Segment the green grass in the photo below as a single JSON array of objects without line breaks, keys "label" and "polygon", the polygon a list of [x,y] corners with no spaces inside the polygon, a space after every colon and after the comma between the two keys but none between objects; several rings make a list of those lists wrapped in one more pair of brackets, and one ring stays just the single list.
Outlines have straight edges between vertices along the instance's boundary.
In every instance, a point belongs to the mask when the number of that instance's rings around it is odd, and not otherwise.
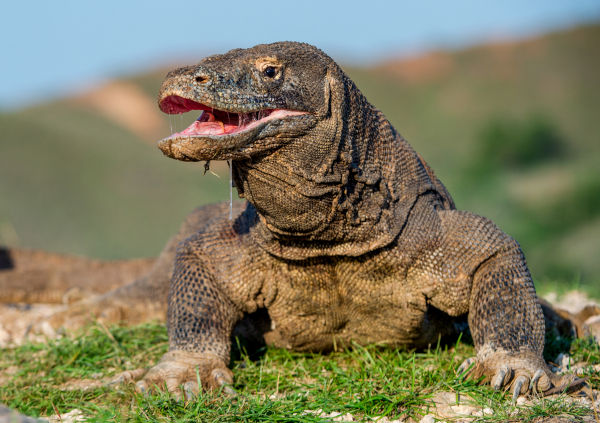
[{"label": "green grass", "polygon": [[[359,347],[327,354],[296,353],[268,347],[259,361],[252,361],[244,354],[232,364],[238,397],[233,399],[225,398],[216,393],[205,393],[191,401],[179,402],[165,392],[143,397],[136,393],[130,385],[119,385],[88,390],[65,390],[64,384],[77,379],[105,378],[123,371],[147,366],[157,360],[167,349],[166,331],[162,326],[149,324],[131,328],[91,326],[78,336],[59,339],[43,344],[29,344],[11,349],[0,350],[0,377],[6,378],[0,389],[0,401],[24,413],[37,416],[68,412],[76,408],[82,410],[88,421],[146,421],[267,422],[282,421],[315,422],[328,420],[324,415],[332,412],[351,413],[357,421],[378,417],[419,419],[433,410],[432,396],[439,391],[451,392],[463,400],[467,397],[482,408],[489,407],[494,413],[480,417],[479,421],[532,421],[535,417],[560,415],[581,416],[590,414],[590,410],[559,397],[541,400],[527,406],[513,406],[508,395],[457,377],[454,371],[463,359],[473,354],[473,347],[459,342],[454,346],[418,352],[376,347]],[[571,354],[575,358],[593,364],[600,363],[599,347],[582,340],[573,342]],[[600,388],[600,374],[590,368],[588,375],[594,389]],[[308,410],[323,410],[319,414]]]}]

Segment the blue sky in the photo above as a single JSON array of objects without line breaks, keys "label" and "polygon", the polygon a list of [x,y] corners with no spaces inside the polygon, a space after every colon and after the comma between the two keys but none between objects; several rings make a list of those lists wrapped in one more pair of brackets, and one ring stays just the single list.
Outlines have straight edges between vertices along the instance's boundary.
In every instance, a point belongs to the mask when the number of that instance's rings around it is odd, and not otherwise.
[{"label": "blue sky", "polygon": [[445,1],[325,1],[297,0],[289,3],[280,0],[226,1],[132,1],[122,0],[84,1],[12,1],[3,3],[0,33],[2,38],[0,108],[7,109],[18,107],[85,88],[108,78],[182,60],[193,62],[205,55],[238,47],[247,47],[258,43],[285,40],[305,41],[317,45],[341,62],[371,63],[391,55],[402,56],[433,48],[458,47],[496,39],[517,38],[600,18],[600,0],[522,0],[486,1],[465,0]]}]

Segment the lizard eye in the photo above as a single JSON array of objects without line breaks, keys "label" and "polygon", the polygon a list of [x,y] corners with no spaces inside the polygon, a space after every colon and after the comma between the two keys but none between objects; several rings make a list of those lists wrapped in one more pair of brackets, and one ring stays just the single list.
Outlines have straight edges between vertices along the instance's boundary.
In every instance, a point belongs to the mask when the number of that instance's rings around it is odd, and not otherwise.
[{"label": "lizard eye", "polygon": [[264,75],[270,78],[274,78],[275,77],[277,73],[277,69],[275,67],[271,66],[267,66],[263,71]]}]

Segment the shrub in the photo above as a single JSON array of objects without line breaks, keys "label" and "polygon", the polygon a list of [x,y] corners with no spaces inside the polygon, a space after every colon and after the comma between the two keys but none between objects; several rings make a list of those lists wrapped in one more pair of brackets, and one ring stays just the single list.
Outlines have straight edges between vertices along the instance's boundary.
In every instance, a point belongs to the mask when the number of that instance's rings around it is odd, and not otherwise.
[{"label": "shrub", "polygon": [[479,159],[482,162],[497,168],[525,168],[549,160],[564,156],[567,150],[565,141],[556,127],[546,118],[537,116],[524,121],[504,118],[496,118],[491,121],[483,128],[480,137],[482,147]]}]

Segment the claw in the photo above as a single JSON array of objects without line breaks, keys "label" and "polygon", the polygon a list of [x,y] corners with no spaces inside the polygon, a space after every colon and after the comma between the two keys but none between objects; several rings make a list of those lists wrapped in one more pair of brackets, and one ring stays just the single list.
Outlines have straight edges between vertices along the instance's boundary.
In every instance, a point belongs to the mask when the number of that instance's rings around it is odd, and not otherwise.
[{"label": "claw", "polygon": [[135,388],[137,392],[142,394],[145,395],[146,395],[148,391],[146,382],[143,380],[141,380],[136,383]]},{"label": "claw", "polygon": [[167,391],[173,394],[179,399],[179,390],[180,382],[178,378],[176,377],[166,377],[165,381],[163,386],[166,385]]},{"label": "claw", "polygon": [[527,386],[528,378],[527,376],[521,375],[516,379],[513,390],[512,402],[515,403],[518,397],[521,393],[523,385]]},{"label": "claw", "polygon": [[219,387],[230,383],[229,379],[225,373],[217,369],[213,371],[213,376]]},{"label": "claw", "polygon": [[543,370],[539,369],[534,373],[534,374],[529,385],[529,389],[533,392],[537,392],[538,390],[538,381],[540,381],[540,379],[544,374]]},{"label": "claw", "polygon": [[215,380],[217,387],[222,387],[222,392],[229,396],[236,396],[237,392],[233,389],[231,385],[232,383],[232,379],[230,375],[220,369],[216,369],[212,371],[212,376]]},{"label": "claw", "polygon": [[223,391],[226,395],[232,396],[236,396],[237,393],[231,386],[232,381],[228,374],[222,371],[217,369],[218,370],[214,370],[212,375],[218,387],[221,387]]},{"label": "claw", "polygon": [[223,385],[223,392],[228,396],[233,397],[237,396],[237,392],[230,386],[232,385],[226,384],[228,385]]},{"label": "claw", "polygon": [[470,369],[474,364],[476,360],[472,357],[470,357],[463,361],[463,362],[459,367],[457,370],[457,374],[459,375],[463,375],[463,377],[466,377]]},{"label": "claw", "polygon": [[186,400],[190,401],[197,397],[199,392],[199,387],[197,382],[189,381],[190,382],[186,382],[183,386],[183,390],[184,394]]},{"label": "claw", "polygon": [[508,367],[509,366],[503,365],[498,371],[492,380],[491,384],[492,384],[493,389],[498,390],[500,390],[505,384],[505,380],[510,379],[510,375],[511,371]]},{"label": "claw", "polygon": [[146,369],[141,368],[138,369],[121,372],[106,383],[106,386],[110,386],[134,382],[142,377],[146,373]]}]

